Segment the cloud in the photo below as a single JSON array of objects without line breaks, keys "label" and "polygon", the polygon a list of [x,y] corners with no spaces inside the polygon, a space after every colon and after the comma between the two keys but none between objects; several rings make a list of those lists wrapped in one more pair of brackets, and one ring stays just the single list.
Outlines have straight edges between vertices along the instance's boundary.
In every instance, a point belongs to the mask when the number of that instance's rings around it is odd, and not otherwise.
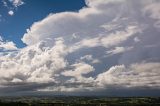
[{"label": "cloud", "polygon": [[[40,40],[47,38],[56,38],[57,36],[61,36],[65,37],[75,34],[73,33],[77,33],[80,38],[83,37],[85,37],[85,35],[91,36],[95,35],[96,37],[100,32],[104,32],[104,28],[99,27],[104,23],[111,21],[111,19],[117,15],[115,12],[119,10],[121,8],[122,4],[123,3],[117,3],[119,4],[114,4],[114,5],[111,10],[110,7],[106,7],[108,8],[107,12],[106,13],[106,9],[100,9],[97,7],[91,5],[87,5],[90,7],[85,7],[77,12],[66,12],[54,14],[51,14],[41,21],[37,22],[34,23],[27,31],[24,35],[22,39],[23,42],[29,45],[35,44],[36,43]],[[103,2],[103,0],[102,0],[98,3],[100,3],[107,6],[108,2]],[[89,3],[93,1],[85,1]],[[63,29],[63,31],[60,30]],[[68,40],[70,40],[69,38]],[[117,8],[114,8],[115,7]],[[106,18],[107,17],[109,18]]]},{"label": "cloud", "polygon": [[2,0],[3,6],[8,10],[8,14],[11,16],[13,16],[15,12],[16,10],[17,12],[18,7],[19,7],[24,4],[23,0]]},{"label": "cloud", "polygon": [[85,61],[89,62],[93,64],[100,63],[100,60],[98,59],[94,59],[92,55],[87,55],[80,57],[80,60],[78,61]]},{"label": "cloud", "polygon": [[137,37],[135,37],[134,40],[136,42],[140,42],[140,39]]},{"label": "cloud", "polygon": [[100,6],[105,5],[109,3],[113,3],[120,2],[124,2],[126,0],[106,0],[108,1],[104,0],[97,1],[93,0],[86,0],[86,2],[87,6],[92,7],[102,7]]},{"label": "cloud", "polygon": [[[7,90],[18,93],[22,91],[25,95],[29,90],[31,93],[47,92],[49,91],[53,93],[67,92],[79,94],[83,92],[86,94],[90,94],[90,92],[94,92],[95,94],[102,93],[108,95],[103,92],[114,92],[118,88],[122,92],[133,90],[133,91],[140,90],[149,91],[149,89],[160,89],[159,77],[160,59],[159,53],[160,51],[159,34],[159,30],[154,26],[155,20],[158,15],[153,15],[155,10],[154,10],[152,5],[159,4],[155,1],[145,0],[136,1],[130,0],[86,0],[86,6],[77,12],[63,12],[54,14],[52,13],[42,20],[34,23],[33,24],[22,37],[22,41],[28,45],[24,48],[13,51],[3,52],[9,48],[14,48],[14,43],[8,43],[11,41],[0,41],[0,46],[3,50],[0,54],[0,88],[6,92]],[[13,90],[8,88],[13,86]]]},{"label": "cloud", "polygon": [[108,51],[107,50],[107,54],[111,56],[112,55],[113,55],[126,52],[134,48],[132,47],[115,47],[115,49]]},{"label": "cloud", "polygon": [[17,49],[16,44],[15,44],[11,41],[3,41],[2,37],[0,35],[0,50],[16,50]]},{"label": "cloud", "polygon": [[21,0],[9,0],[15,8],[16,7],[23,5],[25,3]]},{"label": "cloud", "polygon": [[100,36],[93,38],[88,39],[84,39],[79,42],[78,42],[73,46],[71,47],[71,51],[77,51],[75,50],[83,48],[87,47],[89,48],[101,46],[107,48],[114,46],[115,46],[122,43],[132,36],[135,36],[135,34],[140,32],[140,29],[137,29],[140,27],[136,26],[126,26],[129,27],[124,30],[126,31],[117,31],[113,33],[107,34],[109,35]]},{"label": "cloud", "polygon": [[99,74],[95,81],[97,81],[99,86],[105,87],[106,89],[113,86],[120,87],[134,88],[138,87],[147,88],[159,88],[160,86],[160,79],[159,75],[160,75],[159,69],[160,67],[160,63],[136,63],[138,64],[133,64],[129,66],[120,65],[111,67],[110,69],[103,73]]},{"label": "cloud", "polygon": [[65,61],[64,57],[66,54],[65,49],[65,45],[63,44],[63,40],[59,40],[61,39],[55,41],[55,45],[51,48],[48,48],[46,42],[41,42],[33,46],[30,46],[23,49],[19,52],[12,56],[8,55],[0,56],[2,57],[0,60],[0,69],[1,75],[0,77],[1,81],[0,83],[4,83],[15,82],[15,81],[20,82],[18,81],[25,82],[35,82],[40,83],[54,81],[54,77],[56,74],[57,73],[67,65],[67,61]]},{"label": "cloud", "polygon": [[83,63],[76,63],[70,66],[76,68],[74,70],[70,70],[62,72],[62,75],[67,76],[75,77],[75,78],[79,80],[83,79],[83,75],[87,74],[95,70],[94,69],[91,65],[90,65]]},{"label": "cloud", "polygon": [[11,16],[15,15],[13,14],[15,13],[11,10],[7,13]]},{"label": "cloud", "polygon": [[145,5],[144,9],[142,10],[144,15],[149,15],[149,17],[155,20],[154,26],[157,28],[160,28],[160,24],[159,26],[160,22],[160,14],[159,16],[160,6],[159,8],[160,2],[159,1],[153,0],[149,5]]}]

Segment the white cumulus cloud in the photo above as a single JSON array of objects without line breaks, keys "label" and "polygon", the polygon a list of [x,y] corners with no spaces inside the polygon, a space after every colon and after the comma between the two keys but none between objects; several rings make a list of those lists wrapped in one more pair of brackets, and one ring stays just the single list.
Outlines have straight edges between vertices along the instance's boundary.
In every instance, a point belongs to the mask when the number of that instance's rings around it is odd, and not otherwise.
[{"label": "white cumulus cloud", "polygon": [[[144,88],[146,89],[151,88],[160,88],[160,75],[159,71],[160,67],[160,58],[159,54],[160,50],[159,35],[159,30],[154,27],[158,19],[159,21],[158,10],[159,3],[155,0],[151,1],[147,0],[141,0],[137,1],[129,0],[86,0],[86,6],[77,12],[63,12],[54,14],[50,14],[42,20],[33,23],[30,28],[28,28],[22,38],[22,41],[28,45],[21,49],[17,49],[14,43],[10,41],[3,41],[1,37],[0,38],[0,93],[13,87],[14,87],[13,91],[18,91],[28,86],[26,91],[35,91],[39,92],[44,91],[67,92],[81,92],[96,91],[103,89],[104,90],[108,90],[108,88],[129,88],[133,89]],[[9,0],[16,8],[24,3],[20,0]],[[1,90],[4,86],[6,89]],[[106,57],[106,50],[108,56]]]},{"label": "white cumulus cloud", "polygon": [[139,87],[150,87],[159,88],[160,86],[160,73],[159,69],[160,67],[160,63],[136,63],[138,64],[133,64],[129,66],[120,65],[111,67],[110,69],[103,73],[99,74],[96,80],[98,83],[98,85],[105,87],[105,88],[114,86],[121,87],[132,87],[130,88]]}]

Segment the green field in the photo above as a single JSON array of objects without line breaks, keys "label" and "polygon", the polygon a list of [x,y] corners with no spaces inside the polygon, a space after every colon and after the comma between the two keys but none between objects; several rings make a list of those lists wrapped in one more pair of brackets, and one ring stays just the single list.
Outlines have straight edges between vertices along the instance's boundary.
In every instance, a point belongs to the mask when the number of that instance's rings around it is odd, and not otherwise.
[{"label": "green field", "polygon": [[111,98],[107,97],[74,97],[66,96],[64,97],[16,97],[18,98],[9,97],[1,98],[0,101],[0,106],[160,106],[160,98],[156,97],[157,98],[149,97],[137,97],[139,98],[133,97],[122,97],[118,98],[112,97]]}]

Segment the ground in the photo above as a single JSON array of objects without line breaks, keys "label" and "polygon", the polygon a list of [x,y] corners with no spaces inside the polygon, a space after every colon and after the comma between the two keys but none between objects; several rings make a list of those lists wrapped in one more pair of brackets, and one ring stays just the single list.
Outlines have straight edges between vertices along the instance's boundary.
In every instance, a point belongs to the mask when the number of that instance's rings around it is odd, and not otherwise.
[{"label": "ground", "polygon": [[80,97],[67,96],[63,97],[1,97],[0,102],[0,106],[160,106],[160,98],[158,97],[124,97],[90,97]]}]

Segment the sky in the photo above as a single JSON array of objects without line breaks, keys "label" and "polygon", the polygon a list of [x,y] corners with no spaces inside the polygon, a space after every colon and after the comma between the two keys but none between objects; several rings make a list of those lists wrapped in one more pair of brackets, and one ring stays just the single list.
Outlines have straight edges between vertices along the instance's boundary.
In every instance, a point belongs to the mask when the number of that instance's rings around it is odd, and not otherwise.
[{"label": "sky", "polygon": [[[6,40],[10,40],[16,42],[17,47],[21,48],[24,47],[25,47],[25,45],[21,40],[21,39],[23,35],[26,31],[26,29],[30,27],[34,22],[41,20],[47,16],[51,13],[56,13],[66,11],[77,11],[83,7],[84,5],[85,7],[85,2],[82,0],[74,1],[76,0],[70,0],[70,2],[67,2],[63,0],[47,0],[47,2],[44,0],[22,0],[24,1],[16,0],[1,0],[0,5],[0,12],[1,16],[0,21],[0,28],[1,36]],[[16,3],[17,6],[14,6],[14,1],[20,1]],[[6,7],[4,4],[5,2],[8,3]],[[13,13],[11,12],[12,10],[13,12]],[[16,24],[16,28],[15,26]]]},{"label": "sky", "polygon": [[156,0],[66,0],[1,0],[0,3],[0,96],[23,96],[30,95],[34,96],[41,95],[51,96],[58,95],[68,95],[89,96],[91,95],[100,96],[160,96],[160,35],[160,1]]}]

